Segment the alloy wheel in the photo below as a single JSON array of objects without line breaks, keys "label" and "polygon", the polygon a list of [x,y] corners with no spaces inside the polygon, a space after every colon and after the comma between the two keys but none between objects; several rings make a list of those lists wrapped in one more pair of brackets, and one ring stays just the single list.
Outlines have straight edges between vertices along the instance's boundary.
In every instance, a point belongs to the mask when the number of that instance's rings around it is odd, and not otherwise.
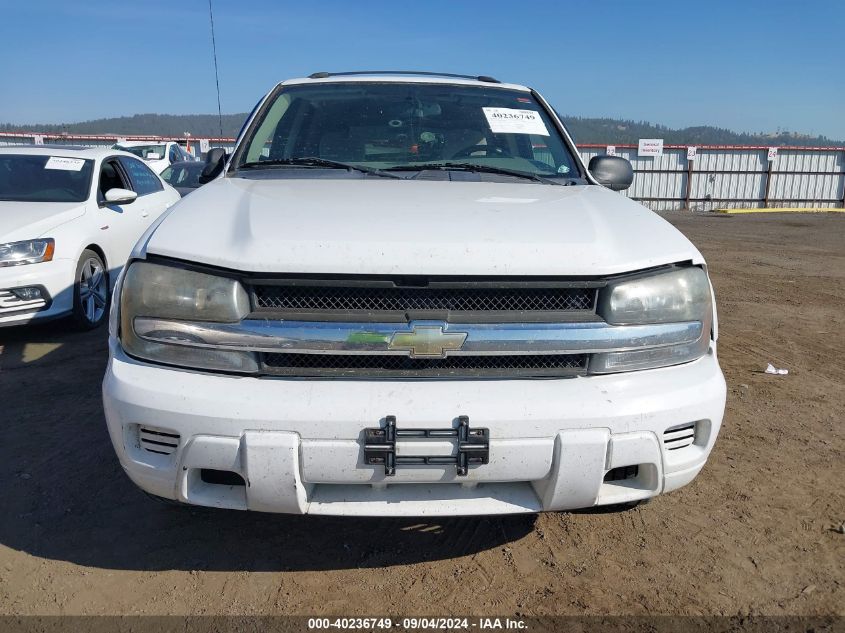
[{"label": "alloy wheel", "polygon": [[98,323],[103,317],[105,313],[107,302],[106,276],[101,262],[94,258],[88,258],[82,265],[78,281],[78,290],[80,303],[85,319],[92,324]]}]

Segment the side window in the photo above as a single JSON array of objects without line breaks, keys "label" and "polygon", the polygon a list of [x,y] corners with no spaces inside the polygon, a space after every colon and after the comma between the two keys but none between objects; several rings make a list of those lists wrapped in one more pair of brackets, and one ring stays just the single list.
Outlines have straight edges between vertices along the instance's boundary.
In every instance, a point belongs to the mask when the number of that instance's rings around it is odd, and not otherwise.
[{"label": "side window", "polygon": [[545,136],[531,135],[529,137],[530,140],[532,156],[533,160],[544,163],[554,170],[557,168],[554,158],[547,144]]},{"label": "side window", "polygon": [[115,159],[111,159],[103,162],[100,172],[99,181],[98,197],[100,201],[105,201],[105,193],[109,190],[114,188],[131,189],[129,183],[125,181],[124,176]]},{"label": "side window", "polygon": [[278,135],[276,131],[289,107],[291,102],[291,95],[282,93],[275,101],[267,112],[254,133],[253,138],[249,145],[245,160],[250,162],[259,160],[259,156],[265,155],[264,150],[269,148],[271,153],[275,152],[280,158],[284,156],[284,147],[279,148],[273,147],[274,136]]},{"label": "side window", "polygon": [[145,195],[163,190],[159,177],[142,162],[140,160],[124,156],[121,156],[119,160],[129,175],[134,189],[139,196]]},{"label": "side window", "polygon": [[180,155],[178,145],[174,144],[170,146],[169,155],[169,159],[171,163],[178,162],[180,159]]}]

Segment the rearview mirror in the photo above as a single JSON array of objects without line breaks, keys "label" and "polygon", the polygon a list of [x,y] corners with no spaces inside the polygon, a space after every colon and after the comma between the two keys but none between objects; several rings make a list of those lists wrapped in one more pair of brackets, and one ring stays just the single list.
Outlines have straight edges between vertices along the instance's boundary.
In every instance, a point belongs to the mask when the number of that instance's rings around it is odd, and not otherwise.
[{"label": "rearview mirror", "polygon": [[622,157],[601,155],[593,157],[590,161],[588,169],[593,178],[600,184],[614,191],[621,191],[629,188],[633,181],[634,173],[630,162]]},{"label": "rearview mirror", "polygon": [[222,171],[225,165],[227,155],[225,149],[217,147],[218,148],[211,148],[207,153],[204,167],[199,177],[199,184],[206,184],[218,176]]},{"label": "rearview mirror", "polygon": [[105,199],[107,203],[116,204],[129,204],[135,201],[137,197],[137,193],[130,190],[119,188],[111,188],[105,194]]}]

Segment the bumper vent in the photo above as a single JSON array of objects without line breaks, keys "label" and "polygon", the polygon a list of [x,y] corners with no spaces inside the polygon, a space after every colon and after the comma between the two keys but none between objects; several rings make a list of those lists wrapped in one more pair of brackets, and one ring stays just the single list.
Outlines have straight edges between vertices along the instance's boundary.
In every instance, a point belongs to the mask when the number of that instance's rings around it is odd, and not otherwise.
[{"label": "bumper vent", "polygon": [[263,358],[265,370],[269,374],[309,377],[347,377],[354,376],[416,378],[436,377],[440,378],[493,377],[499,375],[529,377],[548,377],[581,375],[587,371],[587,355],[580,354],[562,355],[463,356],[455,356],[442,359],[412,359],[397,355],[345,355],[264,353]]},{"label": "bumper vent", "polygon": [[150,427],[140,426],[139,433],[140,447],[149,452],[164,455],[171,455],[175,453],[179,445],[180,435],[167,430]]},{"label": "bumper vent", "polygon": [[695,438],[695,423],[691,423],[682,426],[670,428],[664,432],[663,439],[664,446],[669,450],[678,450],[693,445]]},{"label": "bumper vent", "polygon": [[255,285],[254,298],[256,308],[290,312],[396,312],[402,314],[408,311],[490,312],[554,312],[593,311],[597,289],[572,287],[534,287],[526,288],[504,287],[464,287],[458,288],[343,286]]}]

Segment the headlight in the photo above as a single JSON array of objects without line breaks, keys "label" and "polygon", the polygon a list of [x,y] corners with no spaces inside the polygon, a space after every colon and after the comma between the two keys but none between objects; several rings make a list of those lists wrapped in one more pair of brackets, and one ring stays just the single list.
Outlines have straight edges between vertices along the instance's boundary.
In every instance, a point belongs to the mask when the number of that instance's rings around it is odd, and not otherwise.
[{"label": "headlight", "polygon": [[258,370],[256,355],[250,352],[230,351],[196,348],[147,340],[138,335],[135,329],[135,319],[139,317],[232,323],[240,320],[250,312],[250,305],[246,290],[237,280],[167,265],[138,261],[131,264],[122,283],[120,305],[120,340],[125,352],[142,359],[185,367],[246,373],[252,373]]},{"label": "headlight", "polygon": [[668,366],[694,360],[705,354],[709,347],[713,313],[710,284],[706,272],[701,268],[689,267],[627,280],[612,282],[600,292],[597,311],[608,323],[615,325],[652,324],[678,322],[697,322],[701,324],[701,336],[696,342],[639,350],[597,354],[591,359],[590,370],[595,373],[608,373]]},{"label": "headlight", "polygon": [[34,240],[20,241],[0,244],[0,267],[39,263],[52,260],[55,247],[53,238],[43,238]]}]

